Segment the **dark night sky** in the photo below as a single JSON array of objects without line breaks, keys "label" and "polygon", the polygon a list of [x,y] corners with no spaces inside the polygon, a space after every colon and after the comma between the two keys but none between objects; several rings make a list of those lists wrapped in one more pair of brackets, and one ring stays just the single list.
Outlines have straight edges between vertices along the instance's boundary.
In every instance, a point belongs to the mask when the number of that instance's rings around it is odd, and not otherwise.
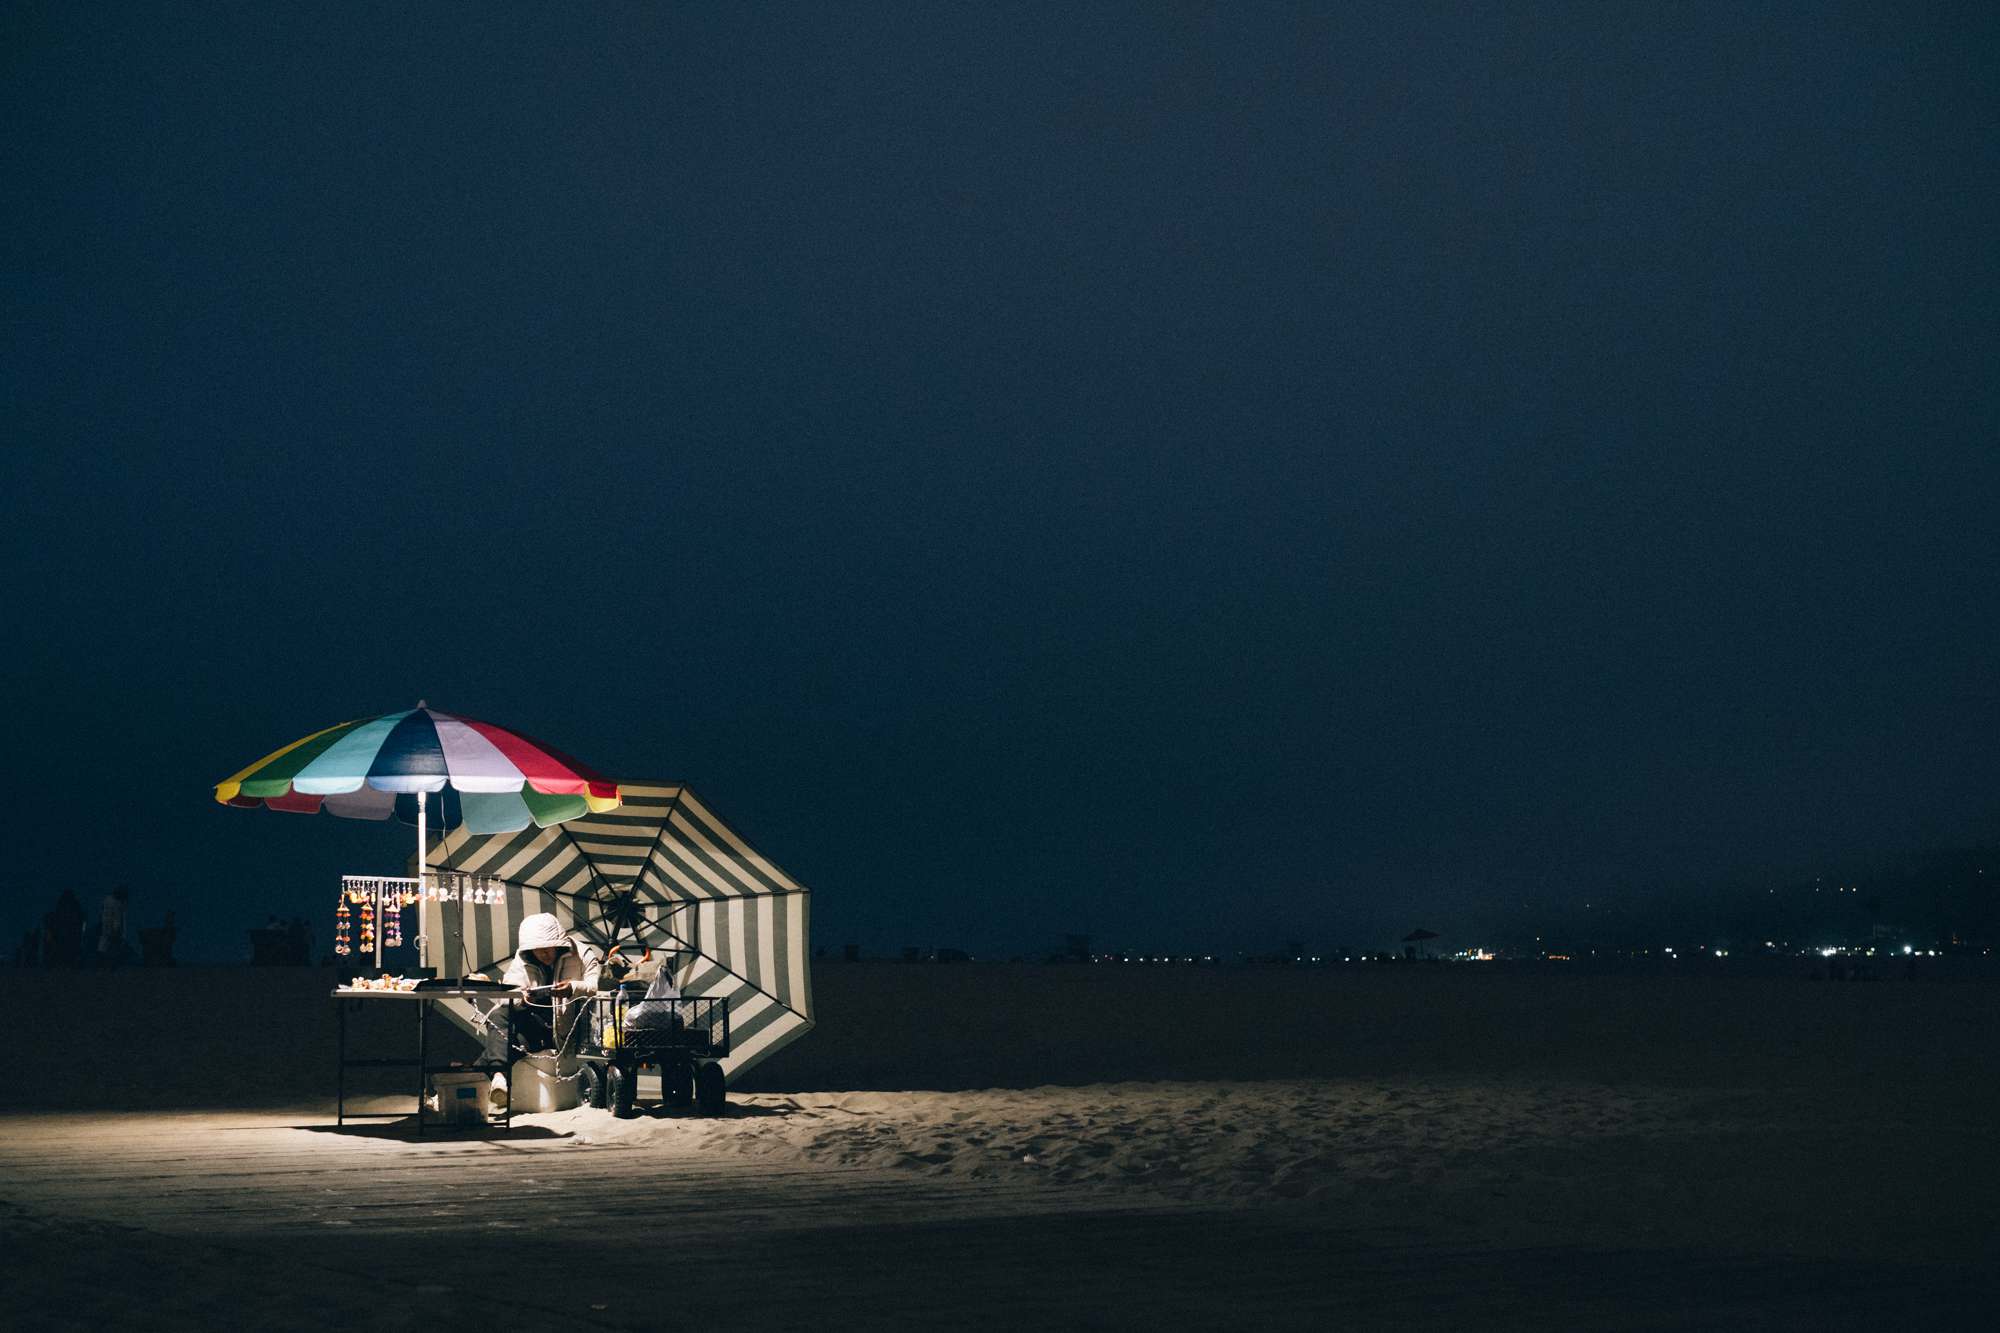
[{"label": "dark night sky", "polygon": [[6,573],[11,930],[69,881],[95,899],[127,879],[141,923],[178,908],[185,952],[228,958],[265,908],[327,915],[337,873],[399,864],[401,828],[217,808],[208,786],[268,749],[335,720],[430,702],[540,734],[615,776],[684,778],[816,893],[816,941],[1022,949],[1083,929],[1107,943],[1267,947],[1284,936],[1369,943],[1416,920],[1461,931],[1515,920],[1520,904],[1646,893],[2000,831],[2000,450],[1994,6],[1413,5],[1369,6],[364,6],[10,5],[0,18]]}]

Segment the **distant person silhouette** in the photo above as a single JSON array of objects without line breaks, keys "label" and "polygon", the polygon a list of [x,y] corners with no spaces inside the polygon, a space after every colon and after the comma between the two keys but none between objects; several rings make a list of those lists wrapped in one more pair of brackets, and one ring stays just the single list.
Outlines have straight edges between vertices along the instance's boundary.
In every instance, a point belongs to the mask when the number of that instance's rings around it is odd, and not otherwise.
[{"label": "distant person silhouette", "polygon": [[65,887],[60,893],[54,908],[47,917],[48,936],[44,946],[44,955],[50,966],[76,967],[82,963],[84,911],[74,891]]},{"label": "distant person silhouette", "polygon": [[268,915],[263,925],[248,932],[252,952],[251,963],[257,966],[283,965],[291,961],[287,955],[288,943],[284,926],[274,913]]},{"label": "distant person silhouette", "polygon": [[127,961],[129,954],[125,933],[129,892],[122,884],[105,897],[101,906],[98,936],[96,944],[97,961],[100,965],[115,967]]},{"label": "distant person silhouette", "polygon": [[285,927],[286,953],[287,961],[294,965],[307,966],[311,961],[311,930],[303,917],[293,916]]},{"label": "distant person silhouette", "polygon": [[143,966],[176,966],[173,952],[177,932],[175,914],[170,911],[165,914],[162,926],[140,930],[141,962]]}]

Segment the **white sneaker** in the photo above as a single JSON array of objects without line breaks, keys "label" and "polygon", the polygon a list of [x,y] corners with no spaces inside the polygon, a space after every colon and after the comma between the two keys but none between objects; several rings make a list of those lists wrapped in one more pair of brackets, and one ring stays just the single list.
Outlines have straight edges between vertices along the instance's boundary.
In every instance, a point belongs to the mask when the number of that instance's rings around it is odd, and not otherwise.
[{"label": "white sneaker", "polygon": [[489,1116],[497,1116],[505,1115],[510,1100],[509,1087],[506,1075],[496,1071],[492,1076],[487,1098]]}]

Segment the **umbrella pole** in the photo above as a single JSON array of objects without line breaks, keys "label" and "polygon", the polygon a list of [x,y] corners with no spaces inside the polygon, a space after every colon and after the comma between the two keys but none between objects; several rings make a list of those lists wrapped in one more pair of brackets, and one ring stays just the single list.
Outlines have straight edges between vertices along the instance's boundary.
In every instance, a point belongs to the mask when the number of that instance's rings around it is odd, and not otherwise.
[{"label": "umbrella pole", "polygon": [[427,856],[427,813],[428,803],[427,794],[419,792],[418,798],[417,841],[417,862],[416,867],[417,893],[420,915],[422,910],[423,892],[425,881],[424,875]]}]

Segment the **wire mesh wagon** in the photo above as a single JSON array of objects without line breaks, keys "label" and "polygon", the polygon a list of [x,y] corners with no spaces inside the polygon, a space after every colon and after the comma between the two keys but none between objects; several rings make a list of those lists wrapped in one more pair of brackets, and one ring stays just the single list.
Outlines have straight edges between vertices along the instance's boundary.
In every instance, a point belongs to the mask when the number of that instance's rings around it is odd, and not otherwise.
[{"label": "wire mesh wagon", "polygon": [[721,1115],[726,1105],[726,1078],[722,1062],[730,1056],[729,1004],[726,997],[647,997],[647,982],[624,981],[608,992],[591,998],[587,1021],[579,1026],[579,1096],[583,1102],[628,1118],[637,1112],[640,1070],[649,1066],[659,1072],[661,1104],[671,1107],[693,1106],[701,1115]]}]

